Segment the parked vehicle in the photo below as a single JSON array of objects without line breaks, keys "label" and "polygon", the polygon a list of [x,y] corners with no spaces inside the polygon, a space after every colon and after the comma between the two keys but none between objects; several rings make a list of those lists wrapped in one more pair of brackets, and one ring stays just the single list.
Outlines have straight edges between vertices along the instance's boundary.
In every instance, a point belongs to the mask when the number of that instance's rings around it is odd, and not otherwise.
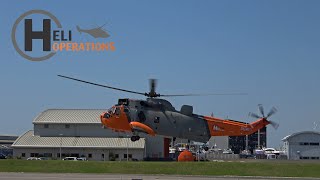
[{"label": "parked vehicle", "polygon": [[223,154],[234,154],[234,152],[230,149],[225,149],[223,152]]},{"label": "parked vehicle", "polygon": [[276,159],[276,155],[274,154],[267,154],[267,159]]},{"label": "parked vehicle", "polygon": [[77,157],[66,157],[61,160],[72,161],[78,161]]},{"label": "parked vehicle", "polygon": [[6,156],[2,154],[0,154],[0,159],[6,159]]},{"label": "parked vehicle", "polygon": [[40,158],[34,157],[31,157],[27,158],[27,160],[42,160]]},{"label": "parked vehicle", "polygon": [[180,152],[185,150],[187,145],[184,143],[179,143],[175,144],[172,148],[175,148],[177,152],[178,150]]},{"label": "parked vehicle", "polygon": [[76,159],[79,161],[86,161],[88,160],[84,157],[81,157]]}]

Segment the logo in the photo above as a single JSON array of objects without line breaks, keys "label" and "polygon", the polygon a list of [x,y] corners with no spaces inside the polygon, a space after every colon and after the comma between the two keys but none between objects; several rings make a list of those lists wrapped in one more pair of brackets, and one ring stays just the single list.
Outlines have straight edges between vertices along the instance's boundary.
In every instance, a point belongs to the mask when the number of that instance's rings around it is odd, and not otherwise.
[{"label": "logo", "polygon": [[219,127],[220,126],[214,125],[213,126],[213,130],[216,131],[224,131],[224,129]]},{"label": "logo", "polygon": [[[93,38],[94,40],[87,42],[78,42],[74,41],[73,32],[72,30],[68,30],[62,29],[62,25],[58,19],[51,13],[47,11],[41,10],[31,10],[21,15],[14,23],[12,30],[11,35],[12,42],[15,49],[20,55],[26,59],[33,61],[41,61],[46,60],[52,57],[59,51],[68,51],[72,52],[89,51],[114,51],[115,49],[114,42],[97,42],[96,39],[102,39],[109,38],[110,34],[105,30],[103,29],[104,25],[102,26],[90,29],[82,29],[77,24],[76,28],[79,34],[86,34],[90,36],[89,38]],[[18,35],[22,36],[23,42],[19,44],[17,40]],[[27,17],[31,16],[36,16],[42,16],[42,19],[37,18],[35,19]],[[18,26],[23,23],[22,34],[19,30]],[[39,46],[39,40],[42,41],[42,45]],[[38,42],[38,46],[34,45]]]},{"label": "logo", "polygon": [[253,129],[246,127],[241,127],[241,129],[239,130],[244,131],[251,131]]}]

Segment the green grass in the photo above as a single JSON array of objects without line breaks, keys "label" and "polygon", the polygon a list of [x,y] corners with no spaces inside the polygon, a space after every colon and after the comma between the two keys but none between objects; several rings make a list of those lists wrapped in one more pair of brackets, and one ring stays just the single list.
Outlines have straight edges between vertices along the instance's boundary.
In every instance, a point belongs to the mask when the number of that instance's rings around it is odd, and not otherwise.
[{"label": "green grass", "polygon": [[56,160],[48,161],[38,161],[16,160],[0,160],[0,172],[31,172],[54,173],[109,173],[132,174],[153,174],[186,175],[215,175],[220,176],[224,175],[243,176],[266,176],[289,177],[320,177],[320,163],[304,162],[297,161],[295,162],[281,162],[277,161],[263,162],[187,162],[183,163],[175,162],[99,162],[89,161],[85,162],[81,161],[60,161]]}]

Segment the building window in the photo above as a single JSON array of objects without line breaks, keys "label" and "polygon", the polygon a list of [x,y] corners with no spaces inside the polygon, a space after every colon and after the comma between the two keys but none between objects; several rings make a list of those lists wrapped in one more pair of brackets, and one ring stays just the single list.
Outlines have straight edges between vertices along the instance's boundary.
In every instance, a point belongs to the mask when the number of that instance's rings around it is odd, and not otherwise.
[{"label": "building window", "polygon": [[49,128],[49,124],[44,124],[44,128]]},{"label": "building window", "polygon": [[101,157],[104,159],[105,155],[103,153]]},{"label": "building window", "polygon": [[59,158],[60,157],[60,153],[57,153],[57,157]]},{"label": "building window", "polygon": [[310,145],[311,146],[319,146],[319,142],[299,142],[299,145],[306,146]]},{"label": "building window", "polygon": [[22,153],[21,156],[24,157],[25,157],[25,153]]},{"label": "building window", "polygon": [[115,154],[115,158],[119,158],[119,154]]},{"label": "building window", "polygon": [[88,154],[88,157],[91,158],[92,158],[92,154]]},{"label": "building window", "polygon": [[69,129],[70,127],[69,123],[68,125],[67,123],[65,126],[66,129]]},{"label": "building window", "polygon": [[319,143],[317,143],[311,142],[310,145],[315,146],[319,146]]},{"label": "building window", "polygon": [[309,143],[307,142],[300,142],[299,145],[309,145]]},{"label": "building window", "polygon": [[[132,158],[132,154],[130,154],[129,153],[128,158]],[[124,154],[124,158],[127,158],[127,154]]]},{"label": "building window", "polygon": [[44,157],[52,157],[52,153],[44,153]]},{"label": "building window", "polygon": [[31,152],[30,157],[39,157],[39,153],[32,153]]}]

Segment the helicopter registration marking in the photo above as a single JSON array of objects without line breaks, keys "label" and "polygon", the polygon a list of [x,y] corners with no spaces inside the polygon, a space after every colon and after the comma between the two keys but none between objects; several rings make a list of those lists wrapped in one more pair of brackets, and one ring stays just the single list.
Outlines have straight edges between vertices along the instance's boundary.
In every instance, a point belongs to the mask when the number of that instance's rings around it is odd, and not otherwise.
[{"label": "helicopter registration marking", "polygon": [[216,131],[222,131],[224,130],[219,127],[220,126],[213,125],[213,130]]},{"label": "helicopter registration marking", "polygon": [[251,131],[251,128],[243,127],[241,127],[241,130],[244,131]]}]

